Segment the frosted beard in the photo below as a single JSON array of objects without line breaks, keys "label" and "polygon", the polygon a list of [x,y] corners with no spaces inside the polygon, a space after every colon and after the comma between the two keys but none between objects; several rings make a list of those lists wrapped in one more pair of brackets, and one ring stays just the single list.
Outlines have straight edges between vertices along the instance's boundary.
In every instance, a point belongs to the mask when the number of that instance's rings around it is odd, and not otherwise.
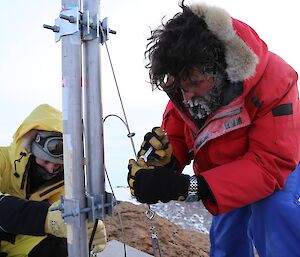
[{"label": "frosted beard", "polygon": [[211,114],[213,113],[221,106],[222,102],[222,96],[223,88],[226,86],[224,76],[217,74],[218,75],[214,75],[214,85],[210,92],[205,96],[198,97],[194,97],[189,100],[184,100],[183,102],[189,111],[189,112],[194,119],[199,119],[197,120],[203,119],[207,117]]}]

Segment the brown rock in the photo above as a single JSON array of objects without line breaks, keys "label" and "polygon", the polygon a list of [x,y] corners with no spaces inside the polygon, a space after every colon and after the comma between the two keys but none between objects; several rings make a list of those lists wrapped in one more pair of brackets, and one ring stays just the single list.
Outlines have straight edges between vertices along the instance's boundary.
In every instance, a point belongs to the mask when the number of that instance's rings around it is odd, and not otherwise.
[{"label": "brown rock", "polygon": [[[107,216],[104,221],[107,230],[108,240],[115,239],[123,243],[122,235],[122,231],[119,219],[120,216],[123,224],[124,238],[124,243],[149,254],[153,254],[153,250],[151,242],[151,234],[149,228],[149,224],[145,214],[147,210],[146,205],[137,205],[127,202],[122,202],[114,207],[114,216],[112,217]],[[164,257],[184,257],[188,256],[207,257],[209,256],[209,240],[208,235],[197,232],[184,229],[177,225],[162,217],[155,215],[152,220],[154,226],[159,240],[160,249]]]}]

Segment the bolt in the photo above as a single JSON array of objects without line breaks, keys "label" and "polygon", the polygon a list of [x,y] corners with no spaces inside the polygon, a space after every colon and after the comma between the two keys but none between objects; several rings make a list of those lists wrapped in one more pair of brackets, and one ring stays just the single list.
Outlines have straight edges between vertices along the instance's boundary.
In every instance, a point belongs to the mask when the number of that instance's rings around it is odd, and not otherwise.
[{"label": "bolt", "polygon": [[56,26],[52,26],[44,24],[43,26],[44,28],[52,30],[52,31],[57,33],[58,32],[60,31],[60,27],[55,25]]},{"label": "bolt", "polygon": [[72,16],[69,16],[61,14],[60,15],[59,17],[62,19],[68,20],[70,23],[76,23],[76,17]]}]

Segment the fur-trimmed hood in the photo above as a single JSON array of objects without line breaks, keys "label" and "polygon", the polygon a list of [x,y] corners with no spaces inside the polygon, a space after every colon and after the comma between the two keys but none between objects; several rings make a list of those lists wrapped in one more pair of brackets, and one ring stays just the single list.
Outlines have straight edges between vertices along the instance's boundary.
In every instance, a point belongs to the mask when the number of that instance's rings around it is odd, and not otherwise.
[{"label": "fur-trimmed hood", "polygon": [[252,28],[246,24],[231,17],[226,11],[221,8],[202,4],[191,4],[189,7],[194,14],[202,18],[206,23],[209,30],[215,34],[220,41],[224,43],[225,49],[225,57],[227,65],[226,71],[229,79],[232,83],[239,82],[252,81],[251,85],[258,80],[266,65],[266,59],[268,50],[267,45],[263,42]]}]

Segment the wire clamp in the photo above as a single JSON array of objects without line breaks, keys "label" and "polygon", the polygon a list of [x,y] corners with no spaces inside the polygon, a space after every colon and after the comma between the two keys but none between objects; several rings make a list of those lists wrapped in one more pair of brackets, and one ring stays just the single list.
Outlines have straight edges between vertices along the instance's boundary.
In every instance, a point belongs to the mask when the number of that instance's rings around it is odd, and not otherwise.
[{"label": "wire clamp", "polygon": [[155,212],[151,209],[150,205],[146,205],[149,207],[148,208],[145,214],[148,220],[149,225],[149,229],[151,233],[151,239],[153,251],[153,253],[155,257],[162,257],[162,254],[159,245],[159,240],[154,226],[152,222],[153,217],[155,216]]}]

